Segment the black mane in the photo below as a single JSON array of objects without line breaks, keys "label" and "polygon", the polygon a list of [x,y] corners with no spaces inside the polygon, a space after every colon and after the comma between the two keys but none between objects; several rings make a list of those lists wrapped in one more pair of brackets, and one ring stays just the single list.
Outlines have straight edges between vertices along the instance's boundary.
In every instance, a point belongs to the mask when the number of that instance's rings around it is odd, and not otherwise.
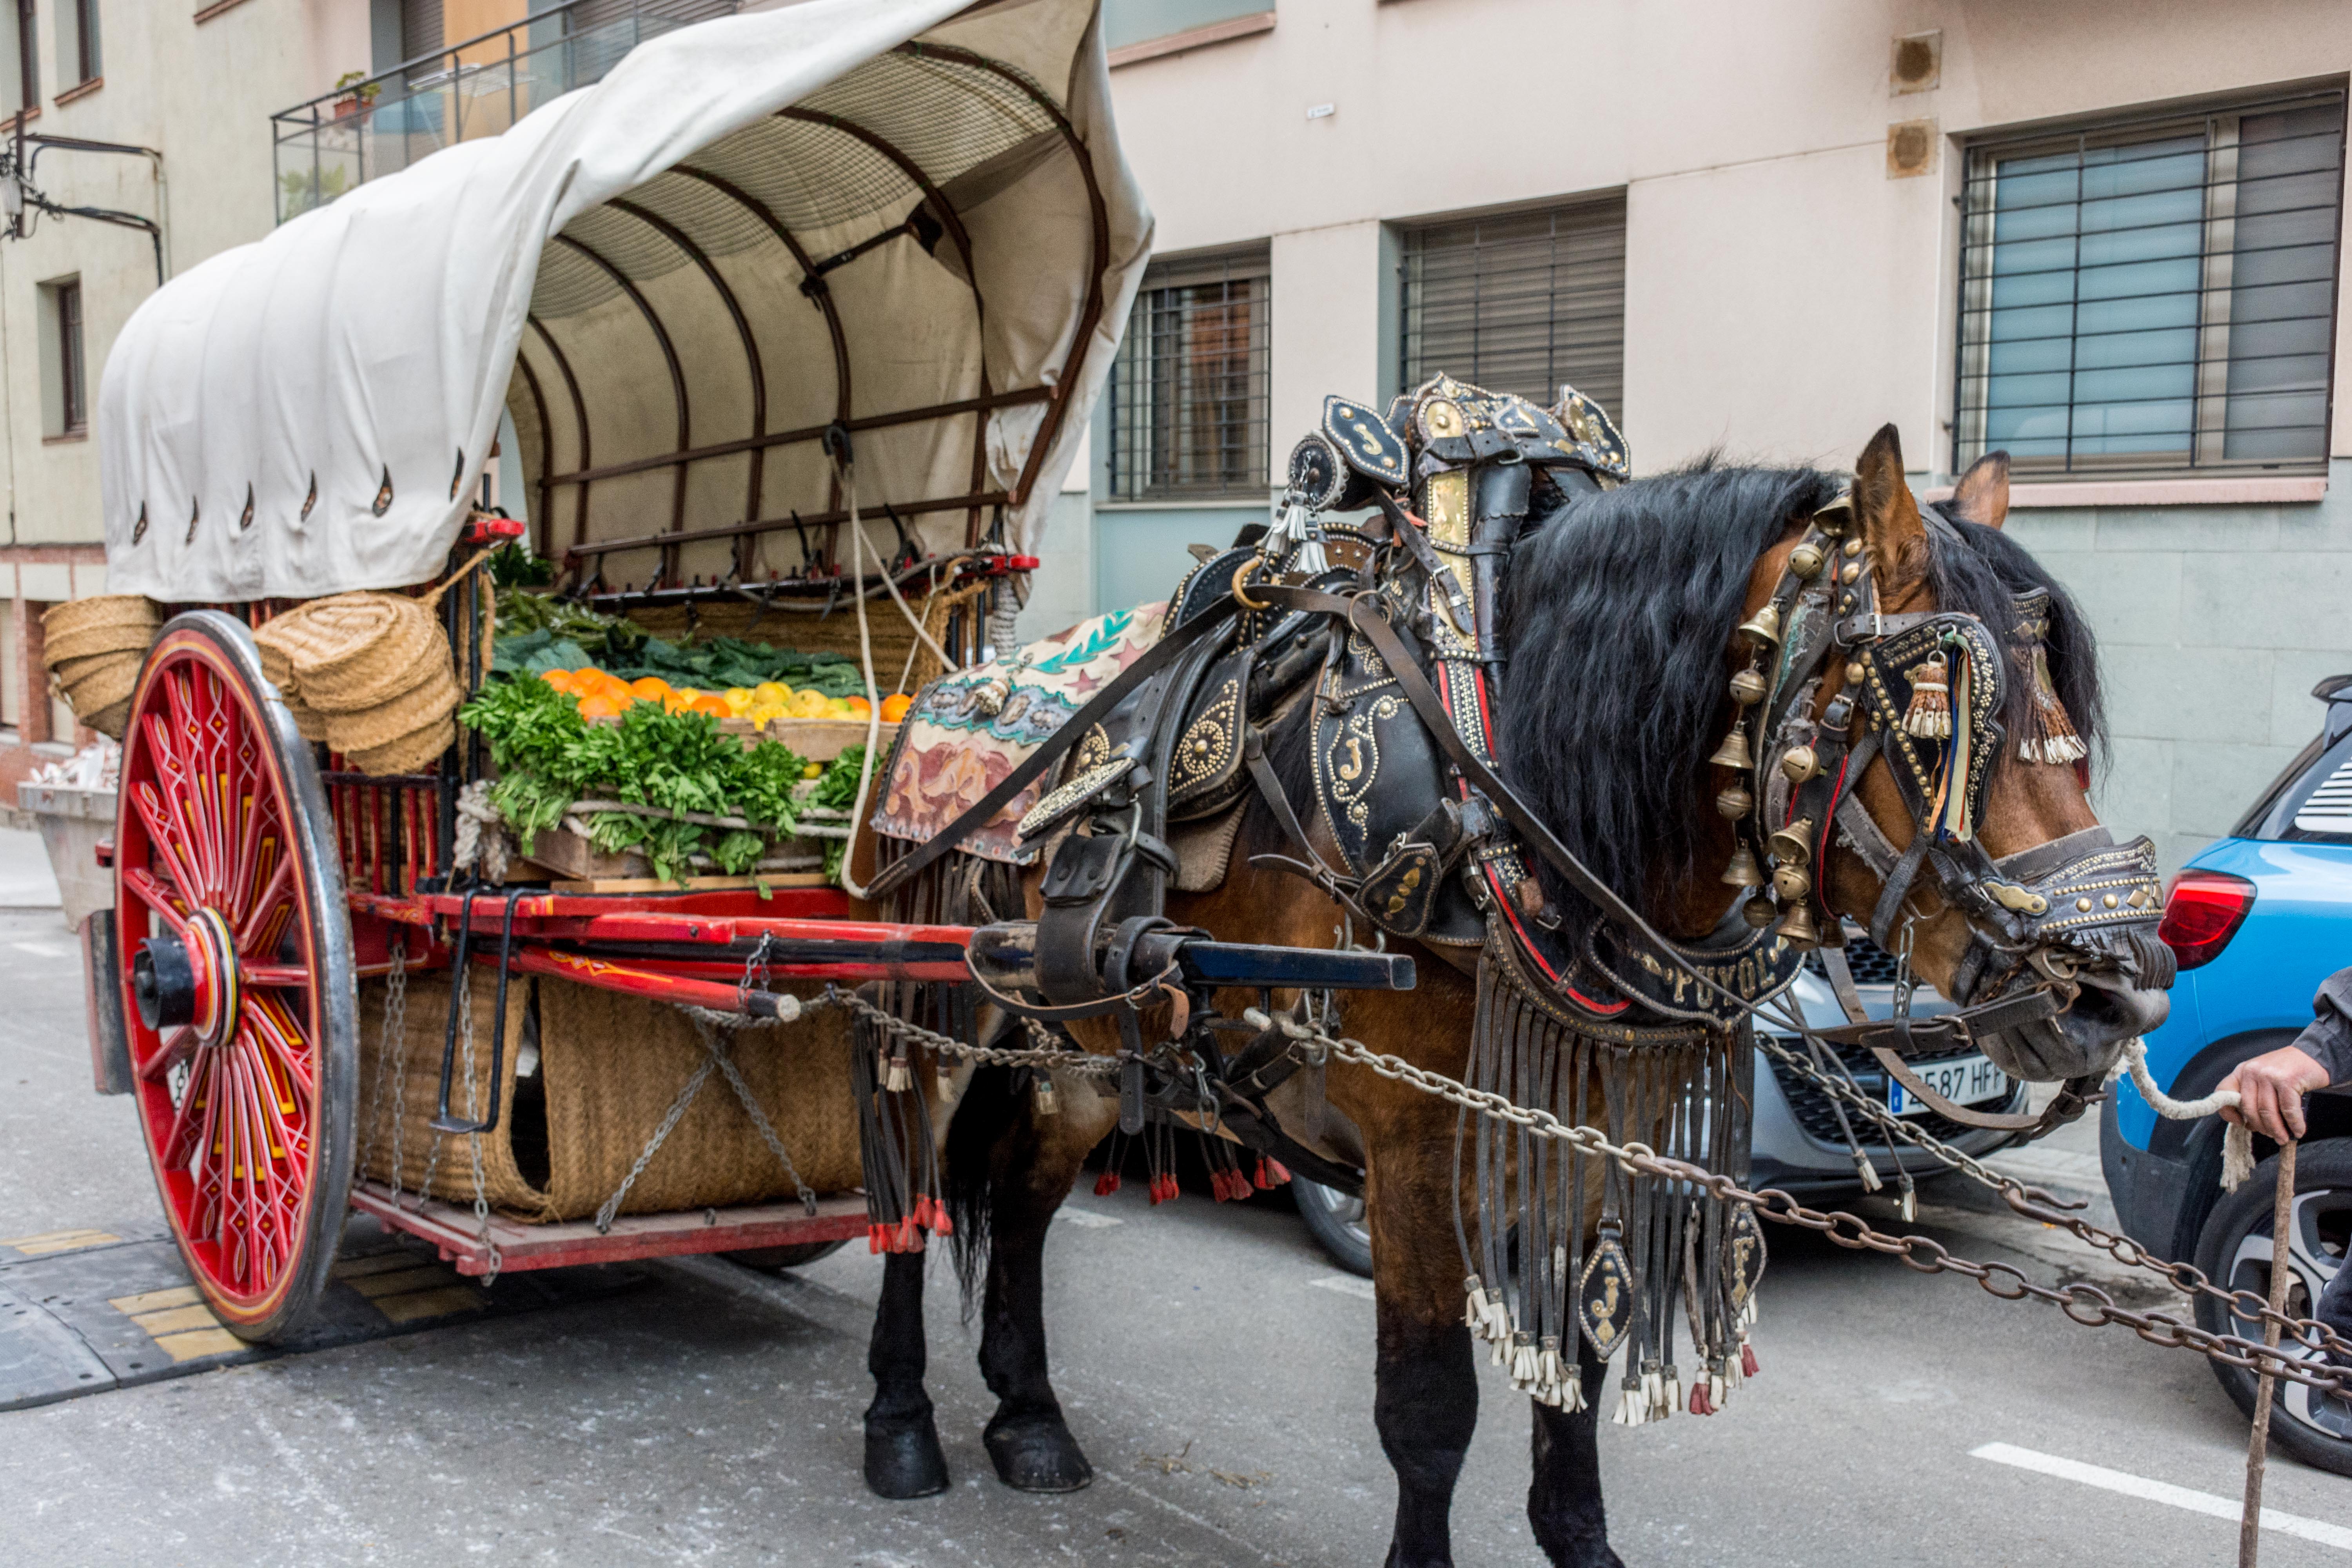
[{"label": "black mane", "polygon": [[[1691,809],[1695,779],[1731,722],[1724,665],[1756,560],[1780,538],[1788,523],[1816,510],[1840,491],[1835,476],[1810,468],[1727,468],[1708,461],[1572,500],[1522,542],[1510,561],[1502,636],[1507,660],[1497,748],[1505,774],[1588,868],[1638,908],[1694,865],[1700,825]],[[1540,874],[1551,898],[1582,905],[1546,867]]]},{"label": "black mane", "polygon": [[[1693,871],[1703,818],[1692,810],[1695,781],[1732,721],[1725,662],[1755,562],[1787,528],[1839,493],[1841,479],[1818,469],[1719,466],[1710,459],[1686,469],[1636,480],[1611,491],[1574,498],[1534,530],[1511,558],[1502,635],[1508,661],[1496,740],[1505,774],[1579,858],[1637,908],[1649,905]],[[1938,607],[1976,616],[2000,636],[2013,625],[2012,595],[2037,587],[2051,591],[2050,663],[2060,697],[2086,744],[2103,745],[2104,714],[2092,634],[2077,605],[2022,548],[1990,528],[1956,522],[1963,550],[1933,549],[1930,582]],[[2009,680],[2003,721],[2013,742],[2025,719],[2026,679]],[[1549,896],[1577,909],[1583,903],[1546,868],[1539,870]]]}]

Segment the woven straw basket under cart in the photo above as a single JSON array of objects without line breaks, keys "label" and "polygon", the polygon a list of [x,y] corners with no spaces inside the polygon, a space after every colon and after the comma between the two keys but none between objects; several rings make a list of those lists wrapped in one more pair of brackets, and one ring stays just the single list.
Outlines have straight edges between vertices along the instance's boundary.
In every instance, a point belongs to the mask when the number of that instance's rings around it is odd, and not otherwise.
[{"label": "woven straw basket under cart", "polygon": [[[481,1139],[484,1194],[493,1208],[518,1219],[542,1224],[593,1216],[615,1192],[707,1055],[692,1019],[677,1008],[551,977],[515,978],[509,991],[499,1125]],[[450,985],[445,972],[407,978],[404,1027],[394,1040],[384,1037],[389,981],[362,985],[361,1173],[371,1179],[465,1205],[475,1197],[467,1138],[434,1133]],[[789,1026],[740,1031],[731,1056],[803,1181],[822,1194],[857,1187],[861,1165],[846,1015],[821,1009]],[[617,1207],[625,1215],[761,1203],[792,1196],[799,1190],[720,1073],[713,1071]],[[452,1077],[452,1110],[467,1115],[469,1054],[476,1117],[488,1108],[495,985],[484,971],[469,988],[473,1025],[470,1049],[462,1031]]]}]

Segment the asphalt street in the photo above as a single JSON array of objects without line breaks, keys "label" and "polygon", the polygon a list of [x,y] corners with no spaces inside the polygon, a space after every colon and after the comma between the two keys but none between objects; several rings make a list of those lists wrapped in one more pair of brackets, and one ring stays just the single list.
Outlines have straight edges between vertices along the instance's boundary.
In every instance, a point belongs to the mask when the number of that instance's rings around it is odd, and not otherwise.
[{"label": "asphalt street", "polygon": [[[1371,1425],[1373,1306],[1362,1283],[1337,1273],[1286,1211],[1187,1197],[1154,1212],[1133,1183],[1113,1198],[1077,1197],[1050,1241],[1046,1308],[1060,1392],[1098,1479],[1077,1495],[1024,1498],[995,1483],[979,1441],[990,1406],[946,1268],[933,1269],[931,1385],[956,1485],[946,1496],[899,1505],[871,1499],[858,1481],[866,1313],[880,1279],[877,1259],[845,1250],[782,1284],[715,1261],[655,1268],[636,1289],[597,1300],[0,1414],[0,1562],[13,1565],[760,1562],[911,1568],[954,1564],[1372,1564],[1383,1554],[1394,1491]],[[1764,1372],[1718,1416],[1601,1431],[1612,1538],[1629,1563],[2210,1564],[2234,1560],[2235,1522],[1971,1454],[1991,1444],[2234,1500],[2246,1427],[2200,1362],[2057,1315],[1776,1229],[1757,1341]],[[90,1094],[74,945],[52,911],[0,910],[0,1237],[84,1226],[152,1234],[161,1224],[127,1100]],[[1528,1416],[1494,1370],[1482,1374],[1482,1422],[1455,1503],[1455,1550],[1464,1564],[1540,1562],[1523,1518]],[[2046,1279],[2072,1252],[1935,1190],[1928,1226],[1958,1251],[2025,1261]],[[2352,1483],[2273,1458],[2268,1505],[2334,1527],[2352,1526]],[[2352,1563],[2352,1550],[2269,1531],[2263,1562],[2275,1566]]]}]

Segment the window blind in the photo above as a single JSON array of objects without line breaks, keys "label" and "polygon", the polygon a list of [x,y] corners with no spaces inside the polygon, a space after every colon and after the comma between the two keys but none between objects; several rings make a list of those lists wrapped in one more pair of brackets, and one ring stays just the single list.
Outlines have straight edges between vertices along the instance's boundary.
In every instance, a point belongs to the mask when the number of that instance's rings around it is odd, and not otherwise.
[{"label": "window blind", "polygon": [[1997,447],[2028,472],[2109,476],[2190,470],[2316,471],[2326,464],[2345,122],[2343,95],[2331,94],[1984,143],[1969,149],[1964,191],[1954,469]]},{"label": "window blind", "polygon": [[1267,487],[1270,280],[1267,250],[1262,247],[1152,263],[1135,303],[1108,391],[1111,494],[1125,500],[1265,498]]},{"label": "window blind", "polygon": [[1491,390],[1513,392],[1549,405],[1567,383],[1614,414],[1622,410],[1626,210],[1622,194],[1594,201],[1414,226],[1402,231],[1401,282],[1402,385],[1411,389],[1441,372]]}]

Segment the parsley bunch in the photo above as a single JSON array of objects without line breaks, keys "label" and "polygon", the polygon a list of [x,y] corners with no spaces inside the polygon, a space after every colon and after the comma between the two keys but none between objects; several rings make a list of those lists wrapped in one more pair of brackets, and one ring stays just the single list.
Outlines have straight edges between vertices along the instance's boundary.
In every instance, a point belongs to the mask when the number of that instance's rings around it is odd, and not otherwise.
[{"label": "parsley bunch", "polygon": [[665,711],[657,703],[633,703],[614,725],[591,725],[581,718],[572,699],[537,679],[493,681],[459,712],[459,721],[484,735],[500,775],[491,787],[491,801],[522,840],[556,826],[580,798],[602,798],[749,821],[751,829],[730,829],[670,818],[616,812],[588,813],[589,837],[604,853],[634,849],[646,856],[660,878],[677,879],[693,854],[706,855],[727,874],[743,874],[757,865],[772,837],[793,834],[798,825],[791,793],[806,770],[803,760],[782,744],[763,740],[747,749],[711,715]]}]

